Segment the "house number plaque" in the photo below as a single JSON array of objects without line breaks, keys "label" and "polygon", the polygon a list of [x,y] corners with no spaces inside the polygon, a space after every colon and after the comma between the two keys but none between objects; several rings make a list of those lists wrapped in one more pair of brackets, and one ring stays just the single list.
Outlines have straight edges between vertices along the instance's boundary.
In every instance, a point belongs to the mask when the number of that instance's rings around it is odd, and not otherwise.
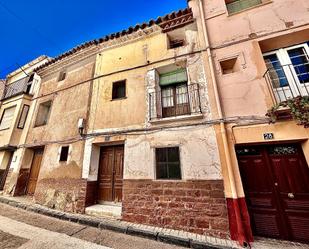
[{"label": "house number plaque", "polygon": [[272,133],[265,133],[263,134],[264,140],[273,140],[274,138],[274,134]]}]

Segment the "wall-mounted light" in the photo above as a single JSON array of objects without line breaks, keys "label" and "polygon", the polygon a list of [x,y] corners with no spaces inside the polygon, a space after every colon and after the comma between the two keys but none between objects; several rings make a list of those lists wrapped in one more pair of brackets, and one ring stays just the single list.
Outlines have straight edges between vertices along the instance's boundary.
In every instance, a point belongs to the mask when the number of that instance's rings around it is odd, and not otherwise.
[{"label": "wall-mounted light", "polygon": [[85,122],[86,121],[82,118],[81,117],[78,121],[78,127],[79,133],[82,137],[83,134]]}]

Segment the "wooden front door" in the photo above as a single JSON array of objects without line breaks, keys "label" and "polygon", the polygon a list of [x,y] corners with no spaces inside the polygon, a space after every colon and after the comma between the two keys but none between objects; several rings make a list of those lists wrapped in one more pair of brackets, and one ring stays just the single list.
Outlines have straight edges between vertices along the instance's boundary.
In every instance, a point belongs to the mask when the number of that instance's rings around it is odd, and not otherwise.
[{"label": "wooden front door", "polygon": [[27,189],[26,193],[29,195],[33,195],[35,192],[36,187],[39,174],[42,160],[43,156],[44,149],[35,149],[31,167],[30,172],[30,173],[27,185]]},{"label": "wooden front door", "polygon": [[250,147],[239,147],[236,149],[242,181],[246,197],[247,204],[251,220],[251,226],[255,235],[287,240],[292,240],[304,242],[309,242],[309,170],[308,165],[304,157],[301,146],[296,144],[287,144],[283,145],[260,146]]},{"label": "wooden front door", "polygon": [[102,147],[100,155],[100,162],[98,178],[98,186],[99,184],[98,193],[98,202],[121,202],[122,200],[123,173],[124,146],[113,146],[111,147]]}]

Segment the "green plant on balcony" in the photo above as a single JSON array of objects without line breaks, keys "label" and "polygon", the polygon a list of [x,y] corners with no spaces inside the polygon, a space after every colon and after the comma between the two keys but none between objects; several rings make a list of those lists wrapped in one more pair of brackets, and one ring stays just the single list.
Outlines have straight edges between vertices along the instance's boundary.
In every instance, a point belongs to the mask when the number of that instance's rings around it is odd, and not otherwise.
[{"label": "green plant on balcony", "polygon": [[305,128],[309,128],[309,96],[298,96],[298,97],[282,102],[281,103],[274,106],[269,110],[268,111],[266,115],[270,118],[271,122],[275,122],[279,119],[279,115],[278,115],[282,109],[287,110],[287,108],[292,117],[299,125],[303,125]]}]

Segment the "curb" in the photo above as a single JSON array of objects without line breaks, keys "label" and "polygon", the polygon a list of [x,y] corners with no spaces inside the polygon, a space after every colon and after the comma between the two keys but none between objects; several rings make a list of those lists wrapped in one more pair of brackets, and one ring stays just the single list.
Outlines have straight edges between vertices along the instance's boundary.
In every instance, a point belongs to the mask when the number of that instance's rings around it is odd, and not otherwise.
[{"label": "curb", "polygon": [[138,228],[123,224],[119,221],[111,221],[82,216],[77,214],[66,213],[38,206],[34,206],[5,198],[0,196],[0,203],[8,205],[13,207],[18,208],[31,212],[55,218],[92,227],[100,229],[110,230],[116,232],[140,237],[174,245],[190,248],[199,249],[223,249],[234,248],[232,247],[228,247],[215,245],[204,242],[197,241],[187,238],[179,237],[166,234],[159,232],[155,232]]}]

